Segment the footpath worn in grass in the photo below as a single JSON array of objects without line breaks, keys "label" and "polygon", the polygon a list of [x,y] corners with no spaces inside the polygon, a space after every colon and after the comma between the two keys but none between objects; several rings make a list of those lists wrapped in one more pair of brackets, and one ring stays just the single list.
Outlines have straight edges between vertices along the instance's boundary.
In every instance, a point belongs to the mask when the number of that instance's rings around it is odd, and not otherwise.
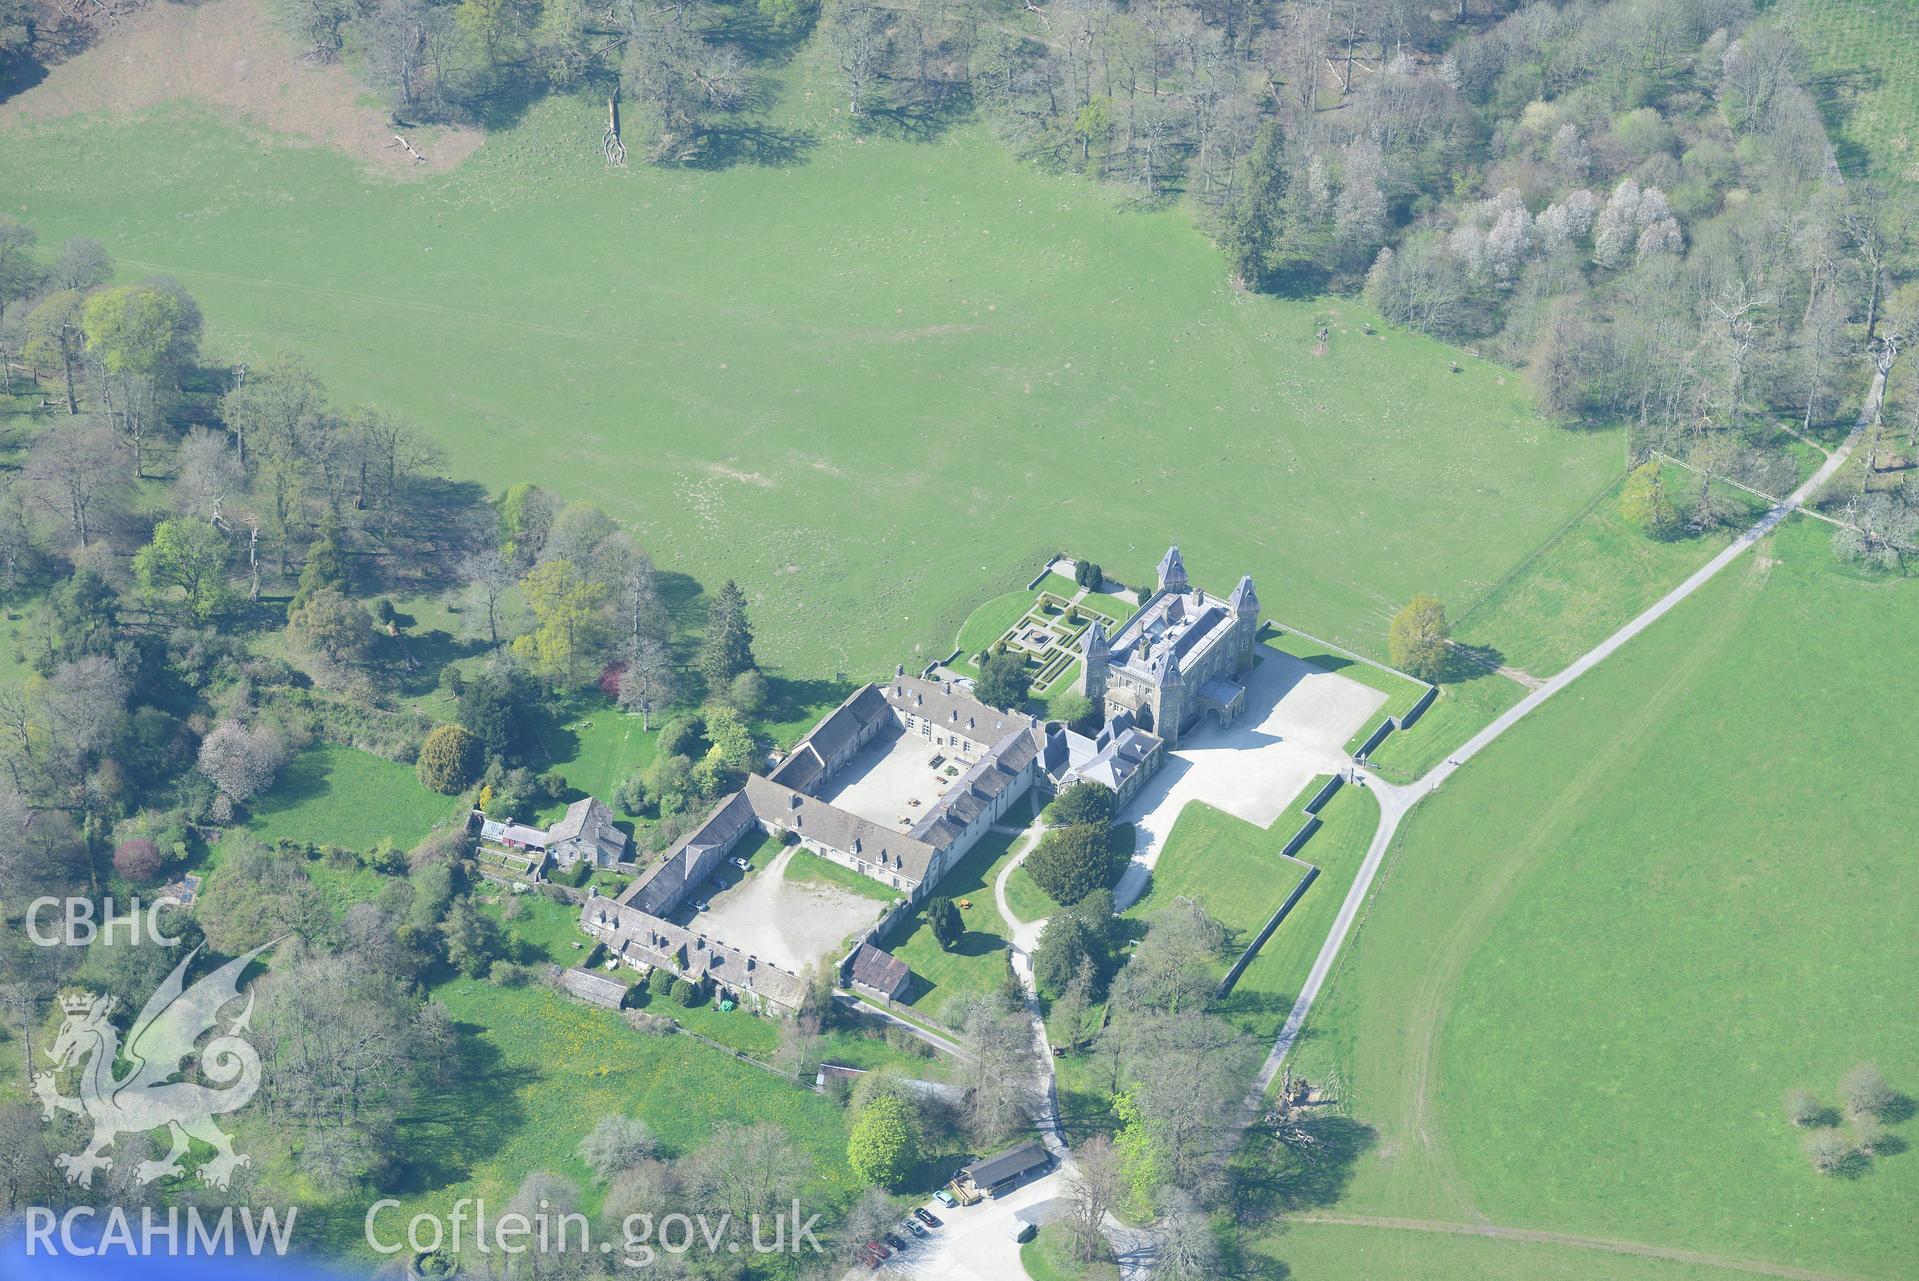
[{"label": "footpath worn in grass", "polygon": [[387,838],[404,849],[418,842],[435,824],[452,815],[458,800],[431,791],[420,784],[412,767],[348,747],[322,744],[291,759],[272,791],[255,803],[248,828],[262,840],[287,839],[359,849],[371,848]]},{"label": "footpath worn in grass", "polygon": [[[1857,578],[1833,566],[1824,525],[1795,521],[1487,751],[1409,818],[1300,1053],[1308,1074],[1340,1073],[1351,1113],[1377,1136],[1352,1166],[1338,1211],[1549,1229],[1678,1247],[1866,1278],[1919,1274],[1919,1157],[1913,1120],[1894,1123],[1894,1142],[1854,1177],[1822,1177],[1810,1168],[1779,1105],[1787,1088],[1810,1087],[1831,1102],[1836,1080],[1854,1061],[1875,1060],[1904,1095],[1919,1095],[1919,1024],[1902,1016],[1919,963],[1919,861],[1913,859],[1911,785],[1919,759],[1908,711],[1919,697],[1919,599],[1911,582]],[[1326,1278],[1378,1275],[1356,1255],[1313,1272]]]},{"label": "footpath worn in grass", "polygon": [[403,184],[367,180],[345,156],[271,144],[183,106],[112,120],[76,117],[10,132],[0,154],[0,187],[48,245],[83,231],[108,244],[125,275],[171,273],[202,302],[214,356],[252,362],[284,349],[308,358],[342,404],[374,403],[420,423],[446,449],[452,471],[493,491],[529,478],[632,523],[659,563],[712,587],[729,575],[746,585],[765,658],[810,672],[870,672],[947,647],[970,609],[1066,546],[1141,584],[1175,538],[1196,578],[1219,589],[1251,570],[1277,616],[1376,654],[1391,611],[1417,590],[1468,600],[1498,580],[1614,478],[1621,464],[1617,432],[1563,433],[1535,418],[1518,378],[1439,343],[1383,327],[1356,302],[1246,296],[1233,289],[1217,250],[1180,211],[1139,212],[1124,195],[1025,166],[973,125],[931,141],[822,139],[784,167],[606,169],[595,150],[604,103],[542,102],[453,173]]}]

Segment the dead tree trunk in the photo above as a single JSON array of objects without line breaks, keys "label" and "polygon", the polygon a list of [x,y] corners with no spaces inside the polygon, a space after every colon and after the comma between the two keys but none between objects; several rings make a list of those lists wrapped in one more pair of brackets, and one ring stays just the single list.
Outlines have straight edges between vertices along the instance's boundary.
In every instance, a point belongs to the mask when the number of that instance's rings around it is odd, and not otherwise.
[{"label": "dead tree trunk", "polygon": [[608,105],[608,121],[603,137],[602,146],[604,159],[609,166],[624,167],[626,162],[626,151],[622,140],[617,93],[609,96]]}]

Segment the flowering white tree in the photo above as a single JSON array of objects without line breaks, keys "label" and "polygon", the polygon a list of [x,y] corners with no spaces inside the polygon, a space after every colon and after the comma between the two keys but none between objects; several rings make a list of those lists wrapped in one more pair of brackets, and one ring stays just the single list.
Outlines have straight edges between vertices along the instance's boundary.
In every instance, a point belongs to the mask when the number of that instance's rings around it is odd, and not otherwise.
[{"label": "flowering white tree", "polygon": [[250,726],[239,721],[222,721],[202,741],[198,757],[199,767],[231,803],[243,803],[271,786],[284,759],[284,748],[278,736],[271,728],[261,725]]}]

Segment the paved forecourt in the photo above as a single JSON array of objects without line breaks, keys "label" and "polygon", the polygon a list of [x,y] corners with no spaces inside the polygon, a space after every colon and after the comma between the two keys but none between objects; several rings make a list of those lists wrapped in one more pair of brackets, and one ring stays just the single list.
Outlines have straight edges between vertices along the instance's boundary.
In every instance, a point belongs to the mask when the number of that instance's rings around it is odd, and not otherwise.
[{"label": "paved forecourt", "polygon": [[1263,645],[1255,649],[1260,659],[1247,680],[1246,710],[1229,729],[1210,724],[1190,732],[1122,815],[1136,825],[1135,853],[1115,892],[1117,906],[1127,907],[1145,891],[1151,871],[1181,810],[1191,801],[1201,801],[1265,829],[1278,820],[1315,776],[1345,772],[1352,762],[1344,747],[1386,702],[1387,694]]}]

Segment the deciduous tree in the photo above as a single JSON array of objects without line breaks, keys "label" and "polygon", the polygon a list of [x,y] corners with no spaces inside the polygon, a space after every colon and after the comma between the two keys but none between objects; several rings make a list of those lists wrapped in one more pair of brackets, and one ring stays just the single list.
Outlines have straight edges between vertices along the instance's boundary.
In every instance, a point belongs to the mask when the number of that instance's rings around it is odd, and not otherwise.
[{"label": "deciduous tree", "polygon": [[868,1183],[882,1187],[895,1187],[911,1173],[919,1159],[916,1119],[907,1104],[896,1095],[886,1094],[873,1099],[862,1108],[851,1129],[847,1152],[849,1165],[854,1174]]},{"label": "deciduous tree", "polygon": [[151,542],[134,556],[133,572],[143,590],[156,597],[177,589],[181,594],[181,605],[188,617],[198,624],[209,621],[229,605],[232,595],[226,579],[232,550],[226,535],[205,521],[183,517],[164,520],[156,527]]},{"label": "deciduous tree", "polygon": [[1394,665],[1424,680],[1436,680],[1443,670],[1449,650],[1450,631],[1443,606],[1436,598],[1426,594],[1416,596],[1394,616],[1388,632],[1389,655]]},{"label": "deciduous tree", "polygon": [[605,585],[583,578],[569,561],[558,560],[541,563],[522,580],[522,592],[538,623],[533,631],[515,639],[512,650],[535,671],[560,686],[575,688],[581,683],[587,665],[594,662],[604,645],[606,626],[603,610],[606,596]]}]

